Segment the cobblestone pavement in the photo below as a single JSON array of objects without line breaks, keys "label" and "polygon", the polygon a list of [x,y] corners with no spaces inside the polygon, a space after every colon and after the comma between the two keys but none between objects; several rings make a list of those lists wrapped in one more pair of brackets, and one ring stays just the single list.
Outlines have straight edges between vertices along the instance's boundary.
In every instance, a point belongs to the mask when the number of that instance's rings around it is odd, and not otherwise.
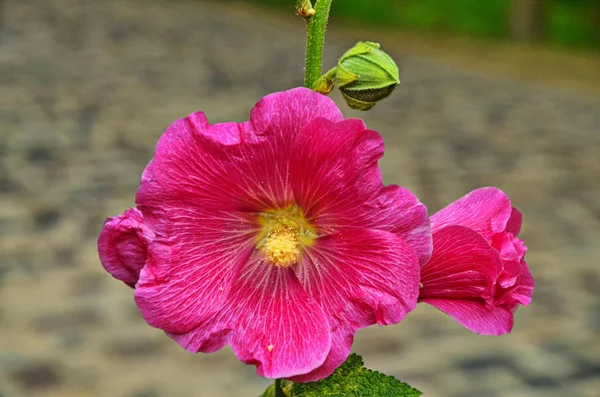
[{"label": "cobblestone pavement", "polygon": [[[304,25],[290,14],[273,23],[260,21],[247,5],[228,2],[125,0],[116,1],[4,0],[0,16],[0,397],[129,397],[256,396],[268,383],[235,359],[229,348],[212,355],[189,355],[159,331],[145,325],[132,301],[132,291],[102,272],[94,244],[103,219],[132,206],[141,171],[151,156],[156,139],[170,122],[198,109],[206,111],[211,122],[246,119],[250,108],[263,94],[301,85]],[[477,186],[495,185],[505,190],[525,215],[524,237],[529,247],[528,259],[537,282],[533,305],[518,311],[514,333],[501,338],[473,335],[433,308],[420,307],[400,325],[359,331],[355,348],[372,368],[395,375],[421,389],[430,397],[600,397],[600,177],[600,100],[571,92],[453,69],[436,60],[403,53],[401,43],[384,43],[401,62],[403,83],[393,96],[366,115],[345,111],[347,115],[364,116],[368,125],[384,134],[388,151],[381,163],[386,181],[411,188],[434,211]],[[336,38],[328,43],[329,64],[346,48]]]}]

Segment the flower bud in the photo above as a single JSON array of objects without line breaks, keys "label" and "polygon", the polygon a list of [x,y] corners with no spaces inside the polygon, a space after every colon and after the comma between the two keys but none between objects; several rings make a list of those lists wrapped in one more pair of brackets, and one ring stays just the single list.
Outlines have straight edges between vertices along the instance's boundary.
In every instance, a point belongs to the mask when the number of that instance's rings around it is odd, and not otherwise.
[{"label": "flower bud", "polygon": [[305,18],[308,18],[312,17],[315,13],[315,11],[310,0],[298,0],[297,2],[296,9],[297,15],[301,16]]},{"label": "flower bud", "polygon": [[359,42],[339,59],[335,74],[335,80],[347,103],[352,109],[361,110],[369,110],[380,100],[390,95],[400,82],[398,67],[389,55],[382,51],[379,44],[372,42]]}]

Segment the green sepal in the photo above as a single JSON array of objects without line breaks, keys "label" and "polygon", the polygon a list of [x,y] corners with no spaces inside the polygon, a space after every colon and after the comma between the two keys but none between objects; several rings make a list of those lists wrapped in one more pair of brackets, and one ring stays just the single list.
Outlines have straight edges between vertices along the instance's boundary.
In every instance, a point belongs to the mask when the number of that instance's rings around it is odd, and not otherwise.
[{"label": "green sepal", "polygon": [[358,80],[360,76],[356,74],[348,71],[346,68],[341,65],[338,64],[338,66],[336,70],[336,73],[335,78],[338,84],[338,87],[341,87],[346,86]]},{"label": "green sepal", "polygon": [[375,101],[370,102],[362,101],[350,97],[342,92],[342,95],[347,104],[351,109],[363,111],[367,111],[374,107],[376,103]]},{"label": "green sepal", "polygon": [[313,90],[322,94],[328,95],[333,89],[335,85],[335,79],[337,71],[337,67],[334,67],[327,72],[318,79],[315,83]]}]

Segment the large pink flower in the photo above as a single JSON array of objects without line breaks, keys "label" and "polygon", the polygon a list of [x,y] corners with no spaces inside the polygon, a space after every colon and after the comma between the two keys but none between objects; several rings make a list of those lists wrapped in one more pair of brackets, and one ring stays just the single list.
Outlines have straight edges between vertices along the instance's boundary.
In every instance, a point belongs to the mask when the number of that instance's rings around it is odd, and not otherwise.
[{"label": "large pink flower", "polygon": [[521,213],[511,206],[509,198],[501,190],[489,187],[475,190],[430,217],[433,234],[433,251],[431,259],[421,270],[421,288],[419,300],[431,304],[454,318],[471,331],[483,334],[499,335],[510,332],[513,326],[513,314],[519,305],[528,305],[531,301],[534,281],[524,258],[526,248],[521,240],[516,237],[520,231],[522,220]]},{"label": "large pink flower", "polygon": [[[146,167],[136,199],[145,227],[155,235],[147,241],[147,256],[135,288],[135,300],[148,324],[164,330],[190,352],[214,352],[228,343],[241,361],[256,365],[258,374],[271,378],[285,377],[297,381],[311,381],[327,376],[347,358],[356,330],[375,323],[382,325],[399,322],[417,303],[420,266],[430,258],[431,234],[426,209],[411,192],[397,186],[383,186],[377,162],[384,152],[382,138],[357,119],[345,119],[331,99],[307,89],[299,88],[266,96],[255,107],[248,122],[210,125],[200,111],[170,125],[158,143],[154,158]],[[115,275],[115,268],[104,265]]]}]

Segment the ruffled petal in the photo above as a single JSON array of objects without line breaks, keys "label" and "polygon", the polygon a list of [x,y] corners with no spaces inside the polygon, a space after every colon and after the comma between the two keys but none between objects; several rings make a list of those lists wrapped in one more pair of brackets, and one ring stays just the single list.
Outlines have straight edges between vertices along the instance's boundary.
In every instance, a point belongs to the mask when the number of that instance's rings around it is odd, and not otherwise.
[{"label": "ruffled petal", "polygon": [[525,260],[522,259],[518,262],[514,262],[504,263],[504,270],[498,282],[495,303],[498,305],[503,305],[515,311],[518,304],[526,306],[531,303],[534,286],[534,280]]},{"label": "ruffled petal", "polygon": [[[289,154],[293,140],[301,127],[316,117],[327,117],[333,120],[342,119],[340,111],[329,98],[305,88],[299,88],[269,95],[261,100],[252,111],[250,121],[243,123],[223,123],[210,125],[201,111],[172,123],[158,142],[152,164],[152,177],[171,200],[185,201],[189,204],[217,210],[255,211],[261,208],[288,205],[293,199],[287,176]],[[146,191],[149,187],[142,184],[136,200],[144,205],[149,205],[145,201],[155,197]]]},{"label": "ruffled petal", "polygon": [[[144,272],[136,290],[136,301],[147,321],[152,325],[167,330],[168,335],[189,351],[211,353],[230,343],[235,354],[242,362],[256,366],[258,375],[270,378],[288,377],[308,372],[321,365],[331,348],[331,332],[328,320],[317,302],[304,291],[291,269],[281,269],[263,262],[257,253],[235,270],[235,277],[231,277],[232,267],[228,272],[217,269],[210,270],[201,266],[198,272],[189,272],[160,288],[148,286]],[[202,283],[196,280],[204,276]]]},{"label": "ruffled petal", "polygon": [[522,240],[513,237],[512,233],[498,233],[493,236],[492,241],[492,245],[498,252],[503,264],[503,269],[498,281],[502,288],[508,288],[512,286],[516,283],[522,272],[522,267],[521,262],[527,249],[524,245]]},{"label": "ruffled petal", "polygon": [[260,135],[263,131],[277,130],[277,134],[285,136],[291,142],[296,136],[302,127],[314,119],[323,118],[334,122],[343,120],[343,115],[333,100],[326,96],[306,88],[300,87],[286,91],[270,94],[259,101],[251,112],[250,122],[254,131]]},{"label": "ruffled petal", "polygon": [[508,333],[512,330],[514,321],[512,311],[502,306],[492,307],[488,307],[483,301],[475,300],[454,300],[427,298],[422,301],[432,305],[452,317],[469,330],[476,333],[486,335],[500,335]]},{"label": "ruffled petal", "polygon": [[[312,371],[305,374],[289,377],[287,379],[297,383],[311,382],[326,378],[334,372],[349,356],[354,339],[356,328],[342,324],[337,329],[332,332],[332,341],[330,351],[322,365]],[[365,327],[369,325],[368,323]]]},{"label": "ruffled petal", "polygon": [[154,238],[154,233],[144,225],[144,221],[142,213],[137,208],[133,208],[126,211],[121,215],[107,219],[101,231],[98,242],[99,257],[104,268],[114,277],[133,287],[138,280],[140,271],[145,264],[147,256],[147,246]]},{"label": "ruffled petal", "polygon": [[227,305],[220,314],[220,317],[228,317],[233,330],[230,339],[233,351],[242,362],[257,365],[257,374],[269,378],[278,378],[289,377],[309,372],[320,366],[331,349],[331,328],[327,317],[315,299],[303,289],[291,268],[280,268],[260,261],[258,256],[251,260],[235,284]]},{"label": "ruffled petal", "polygon": [[509,233],[499,233],[494,235],[492,239],[491,244],[499,253],[501,260],[507,262],[520,262],[524,255],[527,249],[524,245],[522,240],[513,237],[513,235]]},{"label": "ruffled petal", "polygon": [[181,334],[201,326],[219,311],[232,288],[232,284],[254,249],[255,245],[256,226],[251,218],[242,213],[219,211],[208,211],[180,202],[167,202],[157,209],[148,210],[153,218],[160,218],[163,222],[155,222],[156,238],[149,248],[149,256],[147,265],[141,275],[135,291],[136,302],[147,322],[151,325],[172,333]]},{"label": "ruffled petal", "polygon": [[498,254],[481,235],[466,227],[453,225],[444,227],[433,232],[434,249],[431,259],[421,270],[421,283],[420,300],[425,301],[430,298],[455,300],[453,299],[479,299],[486,300],[492,298],[496,280],[502,269],[502,263]]},{"label": "ruffled petal", "polygon": [[517,287],[512,292],[512,298],[517,302],[522,305],[526,306],[531,303],[535,283],[532,275],[524,258],[521,262],[521,274],[517,283]]},{"label": "ruffled petal", "polygon": [[406,189],[395,185],[391,185],[384,188],[374,206],[370,206],[372,210],[365,210],[361,207],[360,220],[370,227],[388,231],[401,237],[417,254],[421,266],[425,265],[431,257],[433,244],[430,223],[426,206],[421,203],[415,195]]},{"label": "ruffled petal", "polygon": [[513,207],[511,213],[511,214],[506,226],[506,232],[510,232],[513,236],[517,236],[520,232],[522,224],[522,215],[520,211]]},{"label": "ruffled petal", "polygon": [[293,377],[293,381],[305,382],[319,379],[329,375],[346,359],[350,352],[354,334],[359,329],[376,323],[383,325],[398,323],[415,307],[418,294],[419,264],[413,250],[399,237],[391,233],[378,230],[350,230],[344,229],[335,234],[317,239],[312,247],[305,251],[302,262],[295,269],[301,284],[311,297],[317,300],[327,315],[333,331],[333,341],[330,353],[322,366],[314,371],[304,375]]},{"label": "ruffled petal", "polygon": [[[285,156],[288,149],[283,144],[283,140],[276,137],[269,139],[258,139],[248,123],[226,123],[209,125],[203,113],[199,112],[175,122],[167,129],[157,144],[155,155],[145,174],[152,174],[151,179],[143,178],[136,200],[139,206],[159,205],[163,200],[185,202],[189,205],[213,210],[252,211],[281,200],[291,200],[289,187],[281,177],[286,168]],[[154,183],[162,188],[162,197],[147,191],[153,186],[143,181],[147,180]]]},{"label": "ruffled petal", "polygon": [[200,352],[207,353],[212,353],[219,350],[229,343],[229,337],[232,330],[230,323],[219,317],[207,318],[199,325],[188,332],[182,333],[166,332],[166,334],[176,341],[178,344],[191,353],[196,353]]},{"label": "ruffled petal", "polygon": [[459,225],[467,227],[479,233],[490,242],[493,234],[504,231],[512,212],[510,200],[506,194],[497,188],[491,187],[487,187],[475,190],[439,211],[430,218],[432,228],[434,231],[448,225]]},{"label": "ruffled petal", "polygon": [[300,131],[293,146],[290,162],[290,175],[295,197],[311,223],[318,227],[321,234],[334,234],[341,228],[368,228],[388,231],[401,237],[416,252],[421,264],[425,263],[431,255],[431,234],[426,207],[409,191],[400,187],[383,185],[377,161],[383,154],[383,141],[378,132],[367,130],[362,120],[350,119],[335,123],[328,120],[316,119]]}]

